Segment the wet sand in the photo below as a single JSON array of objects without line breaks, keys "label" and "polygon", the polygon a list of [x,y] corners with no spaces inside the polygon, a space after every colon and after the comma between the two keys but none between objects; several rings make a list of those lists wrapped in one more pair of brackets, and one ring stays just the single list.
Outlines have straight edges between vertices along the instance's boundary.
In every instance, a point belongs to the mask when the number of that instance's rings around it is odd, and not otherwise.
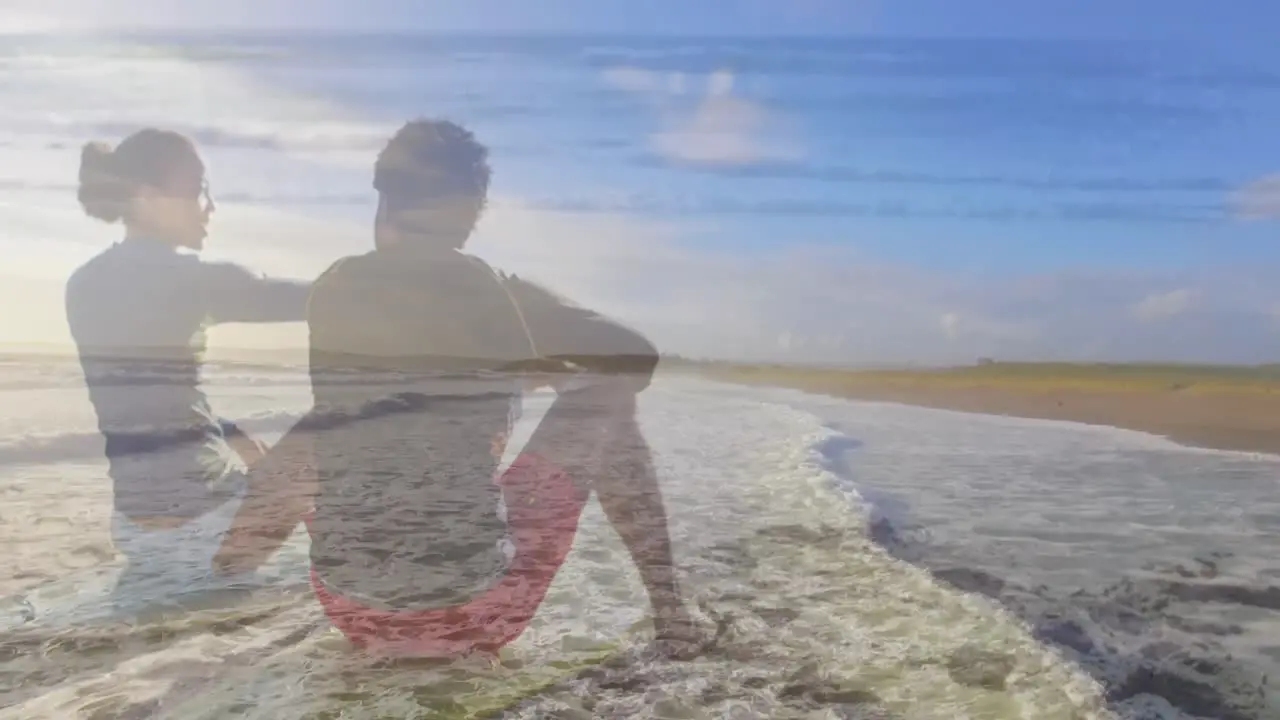
[{"label": "wet sand", "polygon": [[1069,421],[1123,428],[1159,435],[1184,445],[1215,449],[1280,454],[1280,380],[1250,369],[1173,369],[1137,366],[995,366],[988,368],[961,368],[956,370],[899,372],[823,370],[764,366],[709,366],[699,372],[717,379],[750,384],[777,386],[852,399],[889,402],[976,413]]}]

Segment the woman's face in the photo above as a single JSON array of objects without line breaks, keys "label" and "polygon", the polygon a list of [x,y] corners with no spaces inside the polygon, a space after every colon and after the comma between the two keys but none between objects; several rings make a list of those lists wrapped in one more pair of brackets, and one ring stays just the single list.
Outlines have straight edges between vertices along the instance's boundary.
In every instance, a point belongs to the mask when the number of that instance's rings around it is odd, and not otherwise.
[{"label": "woman's face", "polygon": [[138,230],[175,246],[199,250],[203,247],[211,214],[215,208],[205,179],[203,163],[194,154],[191,158],[178,164],[160,186],[144,186],[135,201],[132,217]]}]

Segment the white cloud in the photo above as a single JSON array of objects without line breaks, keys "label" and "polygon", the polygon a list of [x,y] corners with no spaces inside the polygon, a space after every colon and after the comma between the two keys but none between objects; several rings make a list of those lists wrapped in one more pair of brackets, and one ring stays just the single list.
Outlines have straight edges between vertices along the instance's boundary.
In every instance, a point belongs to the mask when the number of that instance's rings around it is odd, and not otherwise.
[{"label": "white cloud", "polygon": [[21,12],[14,10],[0,12],[0,33],[25,33],[44,32],[56,29],[61,25],[55,16],[33,12]]},{"label": "white cloud", "polygon": [[[1280,290],[1257,291],[1267,273],[1256,271],[1257,286],[1244,293],[1243,277],[1202,274],[1173,278],[1155,275],[1094,273],[1058,274],[1001,281],[917,269],[876,260],[850,248],[798,244],[785,249],[727,253],[691,244],[691,228],[636,216],[547,212],[508,198],[496,201],[471,249],[500,267],[540,281],[580,303],[618,317],[646,332],[666,351],[702,356],[859,363],[968,363],[977,358],[1096,360],[1263,361],[1280,357],[1280,331],[1273,310],[1280,305]],[[212,239],[214,252],[278,274],[307,275],[341,255],[368,249],[371,237],[366,222],[336,223],[237,206],[223,211]],[[0,306],[17,310],[0,314],[0,341],[66,340],[59,275],[31,273],[0,282]],[[306,341],[300,326],[231,327],[212,336],[213,343],[234,346],[299,346]],[[85,240],[72,245],[49,236],[52,253],[84,258],[110,239],[112,231],[76,217],[58,225],[62,241],[76,236],[70,229],[77,224]],[[0,208],[0,223],[12,216]]]},{"label": "white cloud", "polygon": [[663,127],[650,138],[651,149],[661,156],[674,161],[690,164],[727,166],[798,160],[803,154],[802,148],[779,115],[762,104],[735,94],[736,76],[726,69],[710,73],[705,80],[705,90],[693,107],[675,101],[687,91],[687,77],[680,73],[659,73],[635,67],[620,67],[606,70],[602,76],[607,85],[644,97],[659,114]]},{"label": "white cloud", "polygon": [[[512,197],[497,197],[482,224],[473,249],[500,266],[540,280],[574,300],[620,317],[651,335],[664,350],[694,355],[836,362],[968,363],[979,357],[1071,359],[1265,360],[1280,357],[1280,331],[1273,316],[1280,294],[1267,267],[1222,276],[1199,270],[1178,276],[1096,272],[999,279],[906,267],[869,256],[853,247],[810,244],[797,237],[785,248],[724,251],[695,244],[708,228],[619,213],[582,214],[540,211]],[[217,178],[240,183],[247,192],[272,191],[293,183],[301,195],[314,190],[370,196],[367,149],[329,168],[293,152],[287,133],[303,137],[362,128],[359,118],[280,94],[228,73],[211,73],[175,61],[26,76],[15,70],[10,77],[12,117],[28,123],[0,153],[0,179],[70,184],[75,175],[76,147],[47,148],[50,129],[38,119],[56,111],[75,121],[56,129],[63,138],[119,120],[208,127],[206,148]],[[0,341],[67,341],[60,283],[75,266],[111,241],[120,231],[83,218],[69,190],[7,192],[0,205],[0,246],[8,278],[0,278]],[[345,214],[313,206],[306,213],[225,202],[215,219],[209,252],[278,274],[311,277],[338,256],[365,251],[370,246],[369,207],[355,207]],[[212,337],[225,345],[298,345],[305,340],[299,326],[235,327]],[[669,99],[681,82],[667,76],[620,73],[613,81],[654,90]],[[725,74],[708,79],[704,101],[738,100],[735,77]],[[226,139],[250,127],[253,136],[284,139],[249,148]],[[321,127],[309,118],[331,117],[342,125]],[[1168,322],[1143,322],[1142,317],[1163,312]]]},{"label": "white cloud", "polygon": [[600,75],[605,84],[616,89],[652,97],[667,91],[677,84],[683,82],[683,75],[674,72],[665,74],[630,66],[623,66],[605,69]]},{"label": "white cloud", "polygon": [[1196,299],[1196,294],[1189,289],[1183,288],[1167,292],[1151,294],[1134,304],[1131,308],[1132,315],[1142,321],[1157,321],[1169,319],[1183,314],[1191,309]]},{"label": "white cloud", "polygon": [[734,76],[731,72],[724,70],[720,70],[714,72],[709,75],[707,93],[709,97],[726,97],[732,95],[734,84]]},{"label": "white cloud", "polygon": [[0,4],[0,17],[27,16],[52,19],[59,28],[103,30],[175,29],[203,31],[284,30],[420,31],[462,33],[601,33],[609,35],[700,34],[741,37],[805,31],[825,27],[850,28],[850,6],[862,4],[846,1],[815,6],[812,0],[789,0],[783,3],[757,0],[729,0],[714,13],[689,12],[682,4],[669,1],[622,8],[597,0],[553,0],[544,3],[525,0],[324,0],[220,0],[216,2],[186,2],[175,0],[7,0]]},{"label": "white cloud", "polygon": [[[477,247],[496,262],[543,280],[577,298],[637,324],[668,349],[682,354],[857,363],[967,363],[984,356],[1013,359],[1114,360],[1161,360],[1196,362],[1259,362],[1280,356],[1280,334],[1271,312],[1280,300],[1280,289],[1263,296],[1237,292],[1240,276],[1198,275],[1176,278],[1186,292],[1168,291],[1171,278],[1156,274],[1063,273],[1003,280],[926,271],[877,261],[853,249],[815,245],[729,255],[690,247],[678,227],[649,225],[644,219],[601,216],[586,225],[580,216],[531,213],[526,219],[509,216],[502,222],[528,229],[504,242],[494,237]],[[1168,315],[1173,322],[1150,323],[1129,311],[1152,297],[1167,297],[1150,305],[1171,312],[1177,304],[1166,296],[1180,299],[1183,315]],[[544,238],[536,248],[520,240],[531,236]]]},{"label": "white cloud", "polygon": [[1280,219],[1280,174],[1273,174],[1259,179],[1241,188],[1234,197],[1235,214],[1241,219],[1250,220]]},{"label": "white cloud", "polygon": [[475,17],[476,13],[466,11],[466,3],[435,2],[431,12],[422,12],[421,3],[411,0],[369,0],[356,4],[340,0],[269,0],[222,0],[212,3],[174,2],[170,0],[57,0],[53,3],[42,0],[7,0],[0,14],[0,21],[15,18],[25,23],[17,31],[57,29],[80,30],[134,30],[163,29],[230,30],[285,28],[293,30],[326,28],[349,29],[446,27],[461,16]]},{"label": "white cloud", "polygon": [[947,312],[942,315],[940,322],[944,334],[949,338],[954,339],[959,335],[960,329],[960,317],[957,313],[951,312]]}]

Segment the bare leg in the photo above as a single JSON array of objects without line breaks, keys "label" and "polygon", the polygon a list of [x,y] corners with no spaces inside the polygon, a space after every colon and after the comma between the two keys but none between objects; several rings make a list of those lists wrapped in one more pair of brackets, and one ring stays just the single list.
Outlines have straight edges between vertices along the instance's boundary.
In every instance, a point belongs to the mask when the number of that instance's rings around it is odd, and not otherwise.
[{"label": "bare leg", "polygon": [[636,421],[635,395],[628,394],[610,410],[618,414],[610,422],[606,449],[596,478],[595,489],[606,515],[623,540],[637,567],[651,603],[656,633],[666,652],[678,656],[686,656],[697,651],[702,634],[687,610],[675,569],[665,508],[650,449]]}]

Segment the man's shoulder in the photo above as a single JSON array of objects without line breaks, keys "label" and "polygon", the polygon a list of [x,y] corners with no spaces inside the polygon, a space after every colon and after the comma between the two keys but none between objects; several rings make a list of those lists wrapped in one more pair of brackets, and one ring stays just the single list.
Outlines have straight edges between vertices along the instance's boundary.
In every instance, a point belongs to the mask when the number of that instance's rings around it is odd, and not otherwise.
[{"label": "man's shoulder", "polygon": [[315,283],[318,287],[322,282],[340,280],[359,276],[362,272],[366,272],[373,264],[373,252],[363,254],[346,256],[336,260],[325,270],[320,275]]},{"label": "man's shoulder", "polygon": [[347,257],[334,262],[314,283],[311,295],[312,309],[322,306],[330,309],[321,314],[336,312],[343,314],[356,311],[395,314],[427,306],[448,306],[461,311],[474,304],[485,305],[481,299],[498,291],[500,284],[499,276],[486,264],[477,258],[459,253],[424,256],[376,251]]},{"label": "man's shoulder", "polygon": [[312,300],[340,299],[344,302],[350,302],[350,296],[367,297],[373,290],[403,284],[402,277],[405,273],[405,269],[388,262],[374,251],[342,257],[332,263],[313,283],[311,294]]},{"label": "man's shoulder", "polygon": [[427,275],[456,276],[460,273],[467,275],[474,273],[495,274],[491,267],[480,258],[457,252],[422,255],[374,250],[363,254],[344,257],[337,260],[322,274],[320,278],[339,279],[385,279],[389,277],[419,277]]}]

